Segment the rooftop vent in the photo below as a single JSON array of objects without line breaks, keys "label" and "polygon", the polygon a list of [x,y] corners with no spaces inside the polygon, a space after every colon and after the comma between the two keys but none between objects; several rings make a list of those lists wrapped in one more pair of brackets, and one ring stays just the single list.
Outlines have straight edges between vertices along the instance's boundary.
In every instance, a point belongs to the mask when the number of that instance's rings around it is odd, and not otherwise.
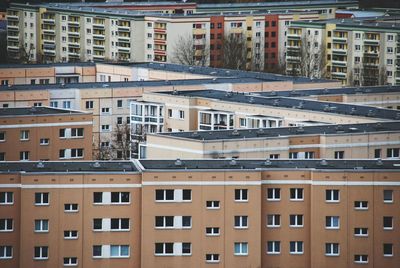
[{"label": "rooftop vent", "polygon": [[98,168],[101,166],[99,162],[97,160],[93,165],[93,167]]},{"label": "rooftop vent", "polygon": [[249,103],[253,103],[254,101],[254,97],[252,95],[249,99]]},{"label": "rooftop vent", "polygon": [[237,164],[237,161],[233,158],[232,158],[229,163],[229,165],[234,166],[238,165]]},{"label": "rooftop vent", "polygon": [[370,109],[368,112],[367,116],[370,117],[376,116],[375,115],[374,111]]},{"label": "rooftop vent", "polygon": [[303,133],[304,131],[304,129],[302,125],[300,125],[296,130],[297,133]]},{"label": "rooftop vent", "polygon": [[271,163],[270,159],[266,159],[266,161],[264,163],[265,166],[268,166],[272,165],[272,161]]},{"label": "rooftop vent", "polygon": [[183,164],[183,162],[179,159],[181,158],[177,158],[174,164],[176,166],[182,166]]},{"label": "rooftop vent", "polygon": [[233,92],[231,91],[227,91],[229,92],[226,92],[225,96],[227,97],[231,97],[233,94]]},{"label": "rooftop vent", "polygon": [[36,165],[37,168],[44,168],[44,163],[41,161],[39,161]]},{"label": "rooftop vent", "polygon": [[396,115],[395,119],[398,120],[400,119],[400,113],[396,113]]},{"label": "rooftop vent", "polygon": [[174,88],[172,94],[174,95],[178,95],[178,91]]},{"label": "rooftop vent", "polygon": [[378,166],[382,166],[383,164],[383,163],[382,159],[378,158],[376,164]]},{"label": "rooftop vent", "polygon": [[234,129],[231,134],[234,136],[239,136],[240,134],[238,130],[236,129]]},{"label": "rooftop vent", "polygon": [[351,114],[355,114],[357,110],[357,108],[356,107],[352,107],[350,113]]},{"label": "rooftop vent", "polygon": [[322,159],[320,162],[320,165],[323,166],[327,166],[328,165],[328,161],[327,163],[326,159]]},{"label": "rooftop vent", "polygon": [[273,103],[274,106],[278,106],[279,104],[279,100],[277,99],[276,98],[273,102]]}]

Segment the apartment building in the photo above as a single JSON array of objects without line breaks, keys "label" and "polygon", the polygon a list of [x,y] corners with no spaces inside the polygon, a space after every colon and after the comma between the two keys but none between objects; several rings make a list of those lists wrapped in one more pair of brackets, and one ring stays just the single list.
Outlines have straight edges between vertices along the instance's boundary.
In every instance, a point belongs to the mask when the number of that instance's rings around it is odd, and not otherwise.
[{"label": "apartment building", "polygon": [[66,160],[92,160],[92,114],[83,112],[45,107],[41,107],[0,108],[0,161],[36,161],[41,160],[45,161]]},{"label": "apartment building", "polygon": [[[326,70],[320,68],[319,71],[326,71],[329,78],[340,80],[344,84],[352,85],[369,86],[384,84],[398,85],[400,82],[398,54],[400,51],[399,26],[394,18],[390,19],[383,18],[365,19],[340,19],[322,21],[304,22],[292,22],[289,28],[287,39],[291,52],[286,54],[288,73],[298,70],[300,61],[314,53],[320,53],[324,54],[323,63],[326,63]],[[306,46],[316,48],[308,56],[303,53]]]},{"label": "apartment building", "polygon": [[0,264],[5,268],[46,266],[51,267],[161,267],[165,266],[182,267],[288,267],[374,267],[378,266],[397,267],[399,260],[398,224],[399,196],[399,160],[270,160],[143,160],[131,162],[112,161],[82,162],[0,162],[0,250]]},{"label": "apartment building", "polygon": [[[156,4],[152,13],[143,5],[144,10],[140,10],[140,5],[126,3],[121,5],[96,3],[74,4],[73,5],[58,3],[54,4],[28,5],[12,4],[8,12],[8,49],[11,58],[17,59],[21,58],[28,62],[63,62],[86,61],[169,62],[177,62],[175,52],[181,50],[182,39],[193,39],[195,61],[216,67],[222,66],[223,60],[222,47],[223,39],[229,35],[234,35],[244,43],[246,48],[246,63],[247,69],[277,71],[282,64],[282,56],[286,48],[282,45],[290,20],[309,20],[330,19],[334,18],[334,12],[333,3],[329,3],[330,8],[322,12],[319,7],[315,9],[296,8],[264,11],[231,12],[219,14],[210,13],[192,14],[194,10],[184,9],[162,9]],[[293,6],[300,4],[293,2]]]},{"label": "apartment building", "polygon": [[87,63],[81,62],[83,63],[60,63],[62,64],[55,63],[50,65],[48,64],[32,64],[28,65],[18,64],[14,64],[0,65],[0,84],[7,86],[27,84],[33,85],[38,84],[53,84],[55,83],[60,84],[75,83],[96,82],[96,64],[88,62]]},{"label": "apartment building", "polygon": [[400,121],[393,122],[361,124],[327,125],[251,129],[212,131],[202,131],[163,133],[151,133],[146,135],[146,141],[140,146],[140,158],[155,159],[208,159],[229,158],[250,159],[259,158],[276,159],[280,158],[289,159],[312,159],[316,158],[327,159],[356,159],[399,158],[400,142]]}]

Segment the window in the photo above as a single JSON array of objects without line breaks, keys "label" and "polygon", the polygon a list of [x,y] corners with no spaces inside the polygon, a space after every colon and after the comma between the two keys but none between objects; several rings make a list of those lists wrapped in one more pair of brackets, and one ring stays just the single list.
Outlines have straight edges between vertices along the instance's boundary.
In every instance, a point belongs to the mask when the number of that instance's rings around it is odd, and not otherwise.
[{"label": "window", "polygon": [[20,154],[20,159],[21,161],[25,161],[29,160],[29,151],[21,151]]},{"label": "window", "polygon": [[103,228],[103,219],[99,218],[95,218],[94,220],[93,218],[93,230],[96,230],[101,231]]},{"label": "window", "polygon": [[0,219],[0,232],[9,232],[13,231],[13,219]]},{"label": "window", "polygon": [[383,190],[383,195],[384,203],[393,203],[393,190]]},{"label": "window", "polygon": [[173,228],[174,226],[174,216],[156,216],[155,219],[155,227],[158,228]]},{"label": "window", "polygon": [[334,159],[344,159],[344,151],[335,151],[334,154]]},{"label": "window", "polygon": [[13,199],[14,195],[13,197],[13,192],[0,192],[0,205],[12,205],[14,203]]},{"label": "window", "polygon": [[44,146],[45,145],[49,145],[49,139],[47,138],[41,138],[40,141],[40,145]]},{"label": "window", "polygon": [[126,204],[130,203],[130,193],[128,192],[111,192],[111,203],[114,204]]},{"label": "window", "polygon": [[354,228],[354,235],[357,236],[368,236],[368,228]]},{"label": "window", "polygon": [[[34,105],[34,107],[41,107],[42,105],[42,103],[40,102],[35,102]],[[40,80],[42,80],[41,78]],[[41,84],[42,84],[42,83],[41,82]]]},{"label": "window", "polygon": [[38,247],[34,247],[34,259],[38,260],[47,259],[48,259],[48,247],[46,246],[36,246]]},{"label": "window", "polygon": [[129,218],[112,218],[111,221],[111,230],[114,231],[129,231],[130,229],[130,223]]},{"label": "window", "polygon": [[168,202],[187,202],[191,201],[191,190],[189,189],[174,189],[176,190],[170,189],[161,190],[156,190],[155,193],[156,201],[159,202],[165,201]]},{"label": "window", "polygon": [[109,132],[110,130],[110,125],[103,125],[101,126],[102,132]]},{"label": "window", "polygon": [[123,121],[123,118],[121,117],[117,117],[117,123],[118,125],[122,125]]},{"label": "window", "polygon": [[20,140],[25,141],[25,140],[29,140],[29,130],[21,130],[20,133]]},{"label": "window", "polygon": [[93,109],[94,105],[94,102],[92,101],[86,101],[86,109]]},{"label": "window", "polygon": [[122,108],[123,106],[123,100],[117,100],[117,106],[118,108]]},{"label": "window", "polygon": [[290,215],[289,220],[290,218],[290,227],[303,227],[303,215]]},{"label": "window", "polygon": [[303,188],[290,188],[290,200],[293,201],[302,201],[303,199]]},{"label": "window", "polygon": [[339,229],[339,216],[326,216],[326,229]]},{"label": "window", "polygon": [[387,47],[387,53],[392,54],[393,52],[393,47]]},{"label": "window", "polygon": [[303,242],[301,241],[290,241],[290,254],[303,254]]},{"label": "window", "polygon": [[220,235],[220,228],[216,227],[206,227],[206,235],[209,236],[216,236]]},{"label": "window", "polygon": [[248,228],[248,216],[234,216],[234,225],[236,229],[241,229]]},{"label": "window", "polygon": [[333,189],[327,189],[326,192],[326,202],[339,202],[339,190]]},{"label": "window", "polygon": [[267,215],[267,227],[280,227],[280,215],[278,214],[271,214]]},{"label": "window", "polygon": [[155,243],[155,255],[172,255],[173,253],[173,251],[174,243]]},{"label": "window", "polygon": [[206,262],[211,263],[218,263],[219,261],[219,254],[206,254]]},{"label": "window", "polygon": [[281,155],[277,154],[270,154],[269,157],[269,159],[279,159],[279,156]]},{"label": "window", "polygon": [[35,205],[49,205],[49,193],[35,193]]},{"label": "window", "polygon": [[83,158],[83,149],[79,148],[75,149],[71,149],[71,158]]},{"label": "window", "polygon": [[129,252],[129,246],[127,245],[111,245],[110,248],[110,257],[113,258],[120,258],[129,257],[130,253]]},{"label": "window", "polygon": [[280,199],[280,188],[268,188],[267,191],[267,200],[270,201],[279,201]]},{"label": "window", "polygon": [[355,201],[354,204],[354,208],[357,210],[367,210],[368,208],[368,201]]},{"label": "window", "polygon": [[110,108],[104,107],[106,108],[102,108],[101,111],[103,114],[109,114],[110,112]]},{"label": "window", "polygon": [[393,244],[389,243],[384,243],[383,246],[383,255],[386,257],[392,257],[393,255]]},{"label": "window", "polygon": [[361,62],[361,58],[357,56],[355,57],[354,58],[354,63],[357,64]]},{"label": "window", "polygon": [[339,244],[337,243],[326,243],[325,246],[325,255],[328,256],[339,256]]},{"label": "window", "polygon": [[71,131],[71,137],[83,137],[84,135],[84,129],[82,128],[72,128]]},{"label": "window", "polygon": [[387,65],[393,65],[393,59],[387,59]]},{"label": "window", "polygon": [[280,254],[280,241],[268,241],[267,244],[267,254]]},{"label": "window", "polygon": [[64,257],[63,260],[64,266],[77,266],[78,262],[77,257]]},{"label": "window", "polygon": [[65,231],[64,232],[64,239],[77,239],[78,237],[78,231],[76,230],[67,230]]},{"label": "window", "polygon": [[234,255],[248,255],[248,243],[246,242],[235,242],[234,245]]},{"label": "window", "polygon": [[357,263],[368,263],[368,255],[354,255],[354,262]]},{"label": "window", "polygon": [[220,207],[220,201],[206,201],[206,208],[209,209],[219,209]]},{"label": "window", "polygon": [[248,189],[235,189],[235,201],[238,202],[247,202],[248,200]]},{"label": "window", "polygon": [[184,119],[184,111],[183,110],[179,110],[179,119]]},{"label": "window", "polygon": [[0,246],[0,259],[11,259],[12,257],[12,246]]},{"label": "window", "polygon": [[361,50],[361,46],[359,45],[355,45],[355,51],[360,51]]},{"label": "window", "polygon": [[382,150],[380,149],[375,149],[374,152],[374,158],[381,158],[381,154]]},{"label": "window", "polygon": [[99,257],[103,256],[102,255],[102,246],[100,245],[94,245],[93,248],[92,253],[93,251],[93,256],[94,258]]},{"label": "window", "polygon": [[388,148],[387,151],[387,157],[390,158],[398,158],[399,156],[400,149],[398,148]]},{"label": "window", "polygon": [[64,204],[64,211],[67,212],[78,212],[78,204]]},{"label": "window", "polygon": [[4,152],[0,152],[0,161],[5,161],[5,153]]},{"label": "window", "polygon": [[65,109],[70,109],[71,107],[71,101],[63,101],[63,106],[61,106]]},{"label": "window", "polygon": [[5,141],[5,132],[0,132],[0,142]]},{"label": "window", "polygon": [[46,219],[42,219],[40,220],[35,220],[35,232],[48,232],[49,230],[49,221]]},{"label": "window", "polygon": [[392,230],[393,228],[393,217],[389,216],[384,216],[383,219],[383,229],[386,230]]}]

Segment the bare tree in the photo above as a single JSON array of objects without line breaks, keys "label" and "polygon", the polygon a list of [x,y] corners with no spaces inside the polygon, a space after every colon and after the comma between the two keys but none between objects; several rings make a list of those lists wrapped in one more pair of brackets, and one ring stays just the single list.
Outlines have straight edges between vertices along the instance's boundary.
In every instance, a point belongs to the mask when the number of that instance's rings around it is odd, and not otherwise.
[{"label": "bare tree", "polygon": [[[180,64],[194,66],[205,66],[208,64],[209,56],[210,52],[205,40],[205,37],[198,35],[193,36],[190,34],[184,36],[180,36],[175,44],[172,56],[173,61]],[[200,36],[201,38],[196,37]]]},{"label": "bare tree", "polygon": [[113,154],[111,145],[109,144],[106,146],[102,146],[102,145],[101,141],[98,141],[98,143],[93,143],[93,159],[100,160],[109,160],[113,159]]},{"label": "bare tree", "polygon": [[34,49],[34,45],[32,44],[29,45],[29,47],[24,47],[24,44],[23,40],[20,44],[19,51],[19,63],[24,63],[28,64],[33,63],[33,55],[32,53]]},{"label": "bare tree", "polygon": [[133,128],[135,128],[131,130],[131,152],[132,158],[139,158],[140,154],[139,149],[141,143],[146,140],[146,132],[143,125],[139,124],[134,124]]},{"label": "bare tree", "polygon": [[245,70],[247,61],[247,49],[246,40],[243,33],[229,33],[224,36],[223,43],[223,68]]},{"label": "bare tree", "polygon": [[126,159],[124,160],[130,159],[131,145],[132,145],[131,140],[131,135],[130,124],[126,123],[122,124],[117,124],[112,139],[112,147],[113,151],[115,151],[117,160],[118,159]]}]

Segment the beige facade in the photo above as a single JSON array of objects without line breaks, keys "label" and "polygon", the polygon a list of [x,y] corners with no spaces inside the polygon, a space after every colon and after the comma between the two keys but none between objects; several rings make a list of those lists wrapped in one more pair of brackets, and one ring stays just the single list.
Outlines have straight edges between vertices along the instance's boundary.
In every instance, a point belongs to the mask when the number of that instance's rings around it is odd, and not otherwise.
[{"label": "beige facade", "polygon": [[399,261],[398,227],[399,189],[397,161],[329,161],[325,164],[318,161],[272,161],[266,164],[261,160],[231,162],[219,160],[187,161],[177,162],[172,161],[108,162],[73,162],[63,166],[54,162],[46,162],[43,167],[36,167],[37,163],[0,163],[0,228],[0,265],[5,268],[74,266],[79,267],[266,267],[298,268],[319,267],[397,267]]},{"label": "beige facade", "polygon": [[29,107],[27,108],[4,108],[0,109],[0,161],[17,161],[60,160],[64,161],[81,159],[82,160],[92,160],[92,114],[44,107]]},{"label": "beige facade", "polygon": [[[344,125],[339,128],[335,125],[319,126],[309,126],[293,128],[280,128],[280,131],[265,129],[261,131],[257,129],[245,130],[240,130],[235,133],[231,131],[215,131],[210,134],[206,132],[195,132],[163,134],[148,134],[146,142],[142,144],[142,157],[148,159],[169,159],[173,158],[188,159],[233,158],[245,159],[262,158],[311,159],[315,158],[330,159],[357,159],[398,158],[399,154],[392,153],[399,150],[400,129],[397,130],[398,122],[366,124],[360,124]],[[396,129],[389,129],[394,125]]]}]

